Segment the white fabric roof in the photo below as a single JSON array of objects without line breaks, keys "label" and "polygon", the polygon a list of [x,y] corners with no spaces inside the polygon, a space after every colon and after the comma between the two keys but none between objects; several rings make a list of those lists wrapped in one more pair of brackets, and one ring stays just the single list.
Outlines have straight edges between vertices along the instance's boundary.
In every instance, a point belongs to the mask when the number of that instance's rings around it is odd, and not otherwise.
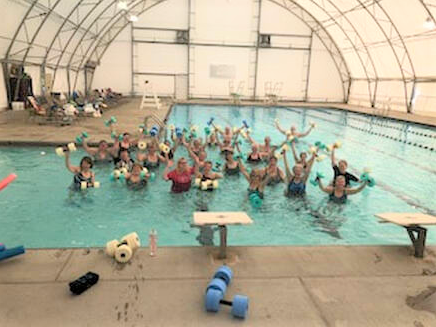
[{"label": "white fabric roof", "polygon": [[[436,82],[436,32],[436,0],[262,0],[273,2],[293,12],[297,12],[320,38],[331,52],[333,57],[337,57],[336,63],[346,88],[352,82],[366,90],[364,96],[369,98],[370,103],[375,104],[378,87],[382,89],[388,83],[395,84],[405,94],[402,100],[410,110],[416,83],[429,83]],[[9,25],[12,40],[7,46],[5,60],[11,62],[22,62],[45,66],[52,69],[65,68],[75,71],[83,69],[88,62],[98,62],[104,54],[107,48],[116,37],[129,23],[131,15],[137,16],[166,0],[126,0],[127,8],[121,11],[116,0],[7,0],[22,4],[22,18],[14,17],[15,24]]]}]

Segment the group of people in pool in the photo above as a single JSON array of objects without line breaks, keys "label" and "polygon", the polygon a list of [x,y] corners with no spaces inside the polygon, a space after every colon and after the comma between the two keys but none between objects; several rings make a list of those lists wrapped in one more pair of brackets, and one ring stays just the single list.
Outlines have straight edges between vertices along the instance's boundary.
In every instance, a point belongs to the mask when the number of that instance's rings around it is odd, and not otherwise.
[{"label": "group of people in pool", "polygon": [[[266,187],[282,183],[285,185],[285,196],[290,197],[303,197],[306,192],[306,184],[319,150],[316,146],[310,147],[310,153],[302,152],[298,154],[295,145],[298,140],[308,135],[316,125],[312,124],[306,132],[301,133],[293,126],[288,130],[282,128],[276,119],[276,128],[286,137],[281,145],[272,145],[270,137],[265,136],[263,143],[256,142],[252,137],[249,129],[245,126],[233,129],[227,126],[223,130],[211,121],[209,127],[205,128],[206,135],[204,139],[197,137],[195,129],[180,131],[170,128],[170,138],[160,143],[158,132],[152,137],[145,137],[142,132],[138,139],[133,139],[129,133],[119,135],[111,147],[106,141],[100,141],[97,147],[91,147],[83,139],[83,147],[90,156],[83,157],[78,167],[71,165],[68,151],[65,156],[67,168],[74,174],[73,188],[79,189],[83,181],[90,187],[94,186],[95,176],[92,170],[93,164],[102,163],[113,164],[115,169],[122,171],[127,185],[133,187],[145,187],[148,181],[161,164],[165,166],[162,179],[172,182],[171,191],[175,193],[188,192],[196,178],[196,184],[205,186],[204,190],[213,190],[214,182],[226,176],[241,175],[248,181],[248,195],[256,194],[259,198],[263,199]],[[335,154],[336,145],[331,150],[331,159],[334,176],[331,182],[326,186],[317,176],[317,182],[321,190],[328,194],[330,201],[341,204],[346,202],[348,196],[359,192],[367,185],[367,181],[361,181],[355,176],[347,171],[348,166],[345,160],[336,161]],[[208,151],[219,150],[225,161],[223,165],[213,164],[208,158]],[[175,161],[175,153],[179,147],[185,147],[193,164],[189,165],[187,157],[180,157]],[[240,136],[252,145],[248,154],[242,154]],[[294,160],[294,164],[291,168],[287,156],[290,149]],[[362,183],[354,189],[349,185],[351,181]],[[279,159],[284,161],[284,172],[278,165]]]}]

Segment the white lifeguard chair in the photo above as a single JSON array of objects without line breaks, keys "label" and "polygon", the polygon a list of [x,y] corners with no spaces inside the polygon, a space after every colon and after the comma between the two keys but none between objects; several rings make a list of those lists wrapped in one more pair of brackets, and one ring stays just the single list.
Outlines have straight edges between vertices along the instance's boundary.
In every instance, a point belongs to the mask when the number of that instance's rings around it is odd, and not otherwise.
[{"label": "white lifeguard chair", "polygon": [[161,102],[153,88],[153,84],[149,81],[147,79],[144,83],[144,91],[140,107],[140,110],[143,110],[145,108],[154,108],[158,110],[160,110],[161,106]]},{"label": "white lifeguard chair", "polygon": [[273,85],[273,82],[269,81],[265,83],[265,94],[264,103],[266,104],[275,105],[278,103],[283,86],[283,82],[275,82]]},{"label": "white lifeguard chair", "polygon": [[235,91],[234,80],[229,80],[229,98],[231,103],[236,104],[240,104],[240,99],[244,91],[245,85],[245,81],[240,81],[236,90]]}]

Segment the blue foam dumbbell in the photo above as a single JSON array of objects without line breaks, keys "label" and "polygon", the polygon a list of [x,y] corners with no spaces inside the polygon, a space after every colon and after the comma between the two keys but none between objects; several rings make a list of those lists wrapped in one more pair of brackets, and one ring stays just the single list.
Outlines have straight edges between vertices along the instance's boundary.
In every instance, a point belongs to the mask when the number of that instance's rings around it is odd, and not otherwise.
[{"label": "blue foam dumbbell", "polygon": [[222,280],[225,281],[226,285],[229,285],[232,279],[233,275],[232,271],[230,268],[230,267],[223,265],[215,272],[214,277]]},{"label": "blue foam dumbbell", "polygon": [[247,129],[249,128],[249,126],[246,120],[243,120],[242,122],[244,127]]},{"label": "blue foam dumbbell", "polygon": [[205,299],[205,305],[206,311],[211,312],[218,312],[221,304],[223,305],[232,306],[231,314],[235,317],[243,319],[247,316],[248,306],[249,301],[247,296],[241,295],[235,295],[232,301],[228,301],[223,299],[223,295],[219,290],[213,289],[209,289],[206,294]]},{"label": "blue foam dumbbell", "polygon": [[157,126],[153,126],[150,131],[150,135],[152,136],[156,136],[158,134],[159,130]]},{"label": "blue foam dumbbell", "polygon": [[226,292],[227,288],[227,284],[223,279],[219,278],[214,278],[208,285],[206,289],[206,292],[211,289],[220,291],[223,295],[223,297]]},{"label": "blue foam dumbbell", "polygon": [[211,312],[218,312],[219,310],[220,303],[223,298],[223,294],[221,291],[214,289],[210,289],[206,292],[205,299],[205,305],[206,311]]},{"label": "blue foam dumbbell", "polygon": [[214,117],[211,117],[207,123],[208,127],[209,126],[213,123],[214,119]]},{"label": "blue foam dumbbell", "polygon": [[18,246],[18,247],[7,249],[2,250],[0,253],[0,261],[11,257],[19,255],[25,253],[25,250],[23,246]]}]

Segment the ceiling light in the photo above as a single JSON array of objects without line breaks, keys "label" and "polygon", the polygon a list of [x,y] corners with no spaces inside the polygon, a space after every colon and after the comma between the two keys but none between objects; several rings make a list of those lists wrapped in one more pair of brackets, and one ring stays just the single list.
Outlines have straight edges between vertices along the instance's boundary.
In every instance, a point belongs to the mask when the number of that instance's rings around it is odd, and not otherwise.
[{"label": "ceiling light", "polygon": [[436,28],[436,27],[435,23],[431,17],[428,17],[425,21],[423,25],[424,27],[425,28],[431,30]]},{"label": "ceiling light", "polygon": [[118,4],[118,8],[121,10],[127,10],[127,8],[128,6],[126,1],[119,1]]},{"label": "ceiling light", "polygon": [[133,15],[131,15],[129,19],[131,22],[137,22],[139,19],[137,16]]}]

